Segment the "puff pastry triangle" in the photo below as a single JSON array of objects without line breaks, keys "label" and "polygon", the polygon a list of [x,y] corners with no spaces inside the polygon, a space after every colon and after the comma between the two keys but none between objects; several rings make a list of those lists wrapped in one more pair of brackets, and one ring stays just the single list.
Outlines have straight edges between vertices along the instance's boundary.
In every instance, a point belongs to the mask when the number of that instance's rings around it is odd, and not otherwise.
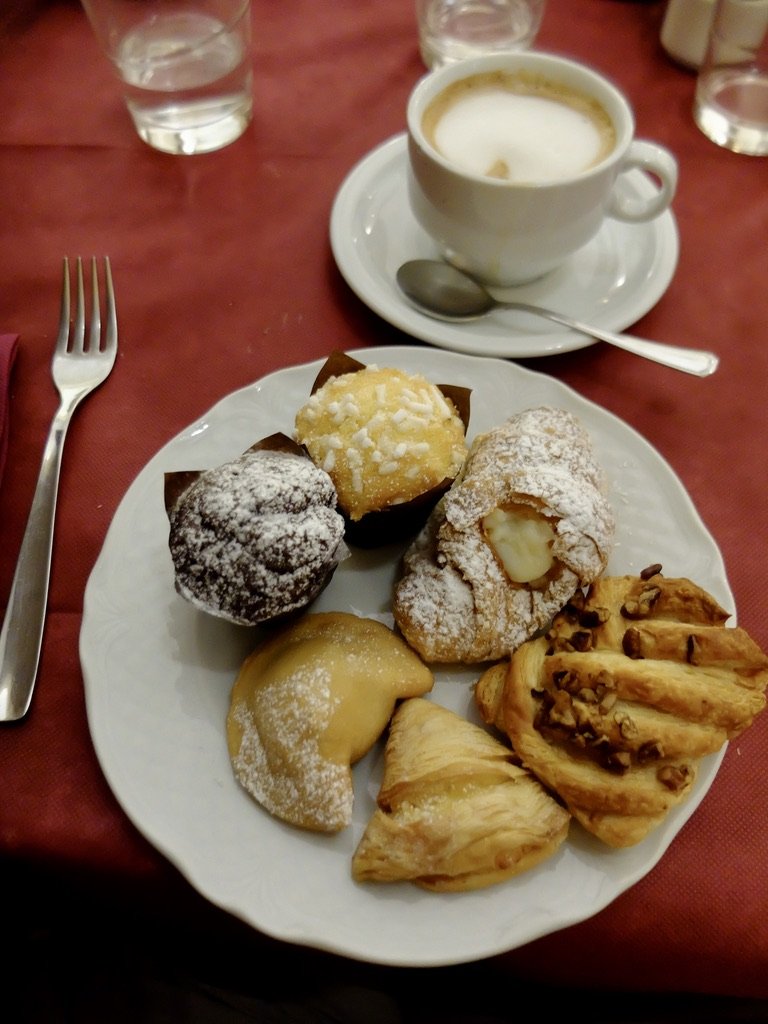
[{"label": "puff pastry triangle", "polygon": [[392,720],[385,750],[384,775],[375,811],[353,856],[352,871],[356,881],[410,881],[431,891],[464,891],[489,886],[521,873],[551,856],[567,836],[570,816],[530,774],[516,764],[510,750],[481,727],[424,698],[410,698],[400,705]]}]

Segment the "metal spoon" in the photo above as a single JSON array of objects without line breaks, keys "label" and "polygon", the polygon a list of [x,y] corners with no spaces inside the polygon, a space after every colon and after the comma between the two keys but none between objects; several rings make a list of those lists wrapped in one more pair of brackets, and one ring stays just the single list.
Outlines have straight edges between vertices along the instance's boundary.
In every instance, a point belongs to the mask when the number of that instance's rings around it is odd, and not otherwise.
[{"label": "metal spoon", "polygon": [[417,309],[433,318],[453,322],[462,322],[478,319],[496,308],[514,309],[538,315],[575,330],[666,366],[701,377],[709,376],[717,369],[719,357],[710,352],[674,346],[625,334],[613,333],[541,307],[522,302],[497,300],[479,283],[450,264],[437,260],[418,259],[404,263],[397,271],[396,277],[399,287]]}]

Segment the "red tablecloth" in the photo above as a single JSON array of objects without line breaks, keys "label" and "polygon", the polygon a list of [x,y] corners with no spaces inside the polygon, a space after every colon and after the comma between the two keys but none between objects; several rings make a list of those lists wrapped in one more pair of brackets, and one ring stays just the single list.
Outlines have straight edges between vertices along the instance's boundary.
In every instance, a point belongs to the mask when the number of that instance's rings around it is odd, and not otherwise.
[{"label": "red tablecloth", "polygon": [[[61,256],[110,253],[118,285],[121,342],[111,381],[88,399],[69,431],[60,492],[48,621],[34,703],[26,721],[0,731],[0,865],[32,867],[66,883],[77,877],[114,892],[120,887],[160,908],[164,899],[202,914],[201,901],[124,816],[103,777],[87,729],[78,647],[84,588],[114,511],[135,475],[160,446],[226,394],[279,367],[324,357],[334,348],[416,343],[374,315],[349,291],[332,260],[327,233],[332,201],[347,171],[374,146],[403,129],[406,95],[421,72],[411,0],[386,3],[254,0],[255,119],[251,129],[234,146],[201,158],[173,158],[154,152],[138,140],[78,3],[59,1],[31,7],[3,27],[0,46],[0,330],[21,335],[13,378],[8,459],[0,493],[0,595],[7,595],[48,426],[57,401],[48,370],[57,318]],[[741,624],[767,648],[766,382],[768,378],[768,162],[723,151],[703,137],[690,118],[694,78],[667,59],[658,42],[663,5],[612,0],[550,0],[538,45],[590,62],[621,85],[635,107],[639,135],[659,140],[676,152],[682,173],[674,210],[680,234],[680,265],[666,294],[635,327],[636,333],[718,351],[723,359],[715,377],[697,380],[599,345],[561,356],[526,361],[622,417],[660,451],[678,473],[723,553]],[[564,984],[768,996],[768,714],[730,746],[714,785],[657,868],[592,919],[497,958],[494,966],[513,975]]]}]

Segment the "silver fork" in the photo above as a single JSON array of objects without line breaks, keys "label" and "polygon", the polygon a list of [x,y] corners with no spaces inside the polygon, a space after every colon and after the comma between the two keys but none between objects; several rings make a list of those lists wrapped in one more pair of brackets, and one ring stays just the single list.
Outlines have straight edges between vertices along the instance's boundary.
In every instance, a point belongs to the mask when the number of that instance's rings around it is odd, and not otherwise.
[{"label": "silver fork", "polygon": [[78,257],[76,263],[76,309],[74,319],[70,325],[70,283],[69,260],[63,260],[63,278],[58,336],[52,363],[52,376],[60,398],[60,404],[52,422],[43,454],[41,467],[19,556],[0,636],[0,721],[13,721],[23,718],[29,709],[38,669],[47,605],[56,504],[63,446],[70,420],[79,403],[108,377],[114,364],[117,350],[117,320],[109,257],[103,259],[106,296],[106,326],[102,337],[97,259],[91,260],[91,315],[87,341],[85,334],[85,303],[82,260]]}]

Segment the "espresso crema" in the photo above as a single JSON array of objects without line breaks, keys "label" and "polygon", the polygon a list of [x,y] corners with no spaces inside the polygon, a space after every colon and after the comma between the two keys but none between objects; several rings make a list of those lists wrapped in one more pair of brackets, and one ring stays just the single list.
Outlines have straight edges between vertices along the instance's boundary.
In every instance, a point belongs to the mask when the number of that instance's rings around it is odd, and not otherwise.
[{"label": "espresso crema", "polygon": [[597,100],[570,87],[539,75],[523,72],[494,71],[471,76],[448,85],[429,105],[423,115],[422,127],[426,139],[443,157],[464,171],[510,182],[535,184],[553,182],[574,176],[601,162],[616,145],[616,132],[610,116]]}]

